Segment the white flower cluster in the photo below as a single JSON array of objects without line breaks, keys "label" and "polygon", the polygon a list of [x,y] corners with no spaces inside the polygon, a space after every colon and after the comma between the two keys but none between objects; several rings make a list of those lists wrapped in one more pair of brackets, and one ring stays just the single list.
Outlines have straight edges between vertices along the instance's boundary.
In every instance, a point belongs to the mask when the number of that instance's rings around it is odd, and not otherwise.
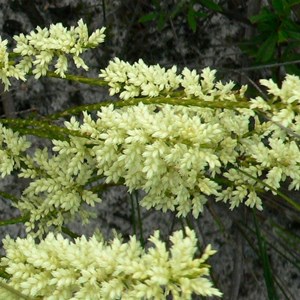
[{"label": "white flower cluster", "polygon": [[136,97],[140,95],[152,97],[158,96],[162,92],[166,92],[179,88],[180,77],[176,75],[177,68],[174,65],[170,70],[166,70],[158,65],[148,66],[144,63],[142,59],[132,65],[117,58],[115,58],[109,62],[109,64],[106,69],[102,70],[99,76],[108,82],[110,94],[110,96],[120,92],[120,98],[125,100],[131,98]]},{"label": "white flower cluster", "polygon": [[[130,191],[137,189],[144,189],[147,193],[141,204],[148,208],[153,207],[164,210],[176,210],[178,214],[185,216],[192,210],[196,218],[202,210],[207,195],[217,195],[221,187],[213,180],[215,174],[220,173],[221,163],[220,157],[228,157],[227,151],[232,152],[235,145],[229,145],[227,149],[220,147],[224,134],[221,127],[216,120],[209,123],[201,122],[201,112],[194,109],[164,105],[157,112],[155,106],[141,104],[137,106],[129,107],[118,110],[114,110],[112,105],[101,110],[96,121],[92,120],[91,116],[85,113],[82,125],[77,125],[82,133],[90,136],[90,142],[93,146],[89,148],[96,161],[96,169],[99,175],[105,176],[107,182],[118,182],[123,181]],[[67,128],[71,128],[66,122]]]},{"label": "white flower cluster", "polygon": [[7,91],[10,85],[9,77],[13,77],[17,79],[25,80],[24,74],[25,75],[24,71],[21,70],[10,64],[9,59],[9,55],[7,51],[7,45],[8,41],[6,40],[2,40],[0,36],[0,79],[4,85],[4,89]]},{"label": "white flower cluster", "polygon": [[27,35],[21,34],[18,36],[13,36],[17,44],[13,51],[21,55],[23,59],[18,63],[19,68],[25,70],[27,73],[34,65],[33,74],[35,74],[35,78],[46,75],[50,64],[55,56],[57,57],[57,61],[55,65],[55,73],[59,74],[61,77],[65,77],[65,73],[68,67],[68,63],[66,55],[71,55],[77,68],[83,67],[86,71],[88,67],[80,56],[87,48],[94,48],[104,41],[105,36],[104,33],[105,28],[98,29],[89,36],[87,25],[80,19],[77,27],[72,26],[69,30],[60,23],[50,25],[50,29],[37,27],[36,31],[32,31]]},{"label": "white flower cluster", "polygon": [[[118,58],[109,61],[109,65],[105,69],[101,70],[99,77],[103,78],[108,83],[110,95],[120,93],[119,98],[126,100],[130,98],[141,96],[154,97],[161,95],[165,96],[169,93],[179,88],[183,88],[186,97],[199,97],[203,100],[208,101],[212,101],[216,99],[223,101],[227,100],[232,101],[236,101],[236,94],[232,91],[234,84],[232,81],[224,85],[220,82],[215,83],[215,75],[216,71],[209,68],[204,68],[200,76],[195,70],[191,71],[185,67],[181,74],[177,76],[177,69],[175,65],[170,69],[166,70],[158,65],[147,66],[141,59],[132,65],[130,63],[123,61]],[[239,91],[243,91],[244,87]]]},{"label": "white flower cluster", "polygon": [[[27,188],[23,191],[21,199],[16,205],[24,214],[30,213],[30,219],[25,223],[27,231],[35,231],[36,236],[42,236],[44,233],[49,231],[52,225],[59,229],[64,223],[78,215],[81,215],[85,222],[87,217],[86,212],[82,207],[83,202],[93,207],[95,203],[101,201],[97,194],[88,189],[88,183],[92,176],[95,162],[89,155],[88,151],[85,147],[85,139],[71,136],[69,141],[53,141],[54,145],[53,150],[60,149],[60,154],[56,155],[50,156],[47,149],[40,150],[36,150],[33,157],[28,156],[22,162],[27,166],[20,169],[19,177],[30,178],[32,179]],[[36,227],[38,221],[38,226]]]},{"label": "white flower cluster", "polygon": [[[161,241],[157,232],[148,240],[155,245],[146,251],[135,238],[131,237],[129,242],[125,243],[117,237],[108,243],[94,236],[88,240],[84,237],[79,238],[73,243],[59,235],[55,236],[51,233],[37,245],[31,236],[24,239],[19,238],[15,241],[7,237],[3,242],[6,252],[6,256],[1,258],[1,265],[10,276],[6,283],[11,287],[27,296],[34,297],[42,297],[47,300],[96,299],[112,300],[117,299],[127,300],[142,299],[167,299],[168,295],[172,295],[173,299],[192,299],[192,295],[213,296],[219,297],[223,295],[216,289],[208,278],[209,274],[209,267],[206,260],[217,251],[212,250],[210,245],[206,247],[201,257],[196,257],[197,245],[197,240],[194,232],[186,227],[185,234],[181,231],[174,232],[170,239],[172,245],[168,251],[165,241]],[[17,299],[7,290],[0,286],[0,299]]]},{"label": "white flower cluster", "polygon": [[[299,137],[300,135],[300,115],[299,117],[300,109],[300,78],[297,76],[288,74],[282,83],[282,85],[279,89],[278,85],[271,80],[261,79],[260,83],[266,87],[267,87],[269,95],[273,98],[268,101],[266,101],[260,97],[256,97],[255,99],[251,99],[251,109],[258,109],[265,112],[275,124],[268,129],[271,130],[277,130],[277,136],[284,139],[288,129],[290,130]],[[285,127],[280,131],[274,127],[278,127],[278,125]]]},{"label": "white flower cluster", "polygon": [[10,129],[6,128],[0,123],[0,173],[2,178],[10,174],[15,169],[20,168],[21,158],[25,151],[29,148],[31,144],[27,140],[26,138],[21,136],[16,132],[14,132]]},{"label": "white flower cluster", "polygon": [[[271,121],[261,121],[251,109],[228,110],[220,110],[204,108],[163,105],[158,108],[154,106],[141,104],[137,106],[114,110],[112,106],[104,108],[98,114],[98,119],[94,122],[89,115],[85,114],[82,126],[77,124],[83,134],[89,135],[93,145],[91,155],[96,157],[98,174],[105,175],[107,182],[115,182],[124,181],[129,190],[140,189],[146,190],[147,194],[141,203],[148,208],[153,207],[164,210],[176,210],[178,214],[184,216],[191,211],[196,218],[202,210],[207,196],[211,195],[216,196],[217,200],[228,201],[232,209],[243,202],[248,206],[262,209],[262,203],[257,193],[270,187],[277,189],[283,181],[290,180],[290,188],[299,189],[300,169],[300,152],[297,144],[292,137],[285,136],[284,140],[278,139],[278,131],[283,130]],[[219,181],[229,180],[226,185],[220,185]]]},{"label": "white flower cluster", "polygon": [[189,70],[188,68],[184,68],[181,74],[180,79],[180,84],[184,89],[185,94],[188,98],[192,97],[196,97],[202,100],[207,101],[231,101],[235,102],[238,101],[238,98],[243,96],[247,88],[246,86],[242,86],[238,91],[234,90],[235,84],[233,81],[228,81],[230,82],[224,84],[220,81],[216,82],[216,70],[212,70],[208,67],[202,70],[200,75],[194,70]]},{"label": "white flower cluster", "polygon": [[276,189],[280,187],[281,182],[285,181],[287,177],[288,178],[292,179],[289,186],[289,189],[294,189],[299,190],[300,186],[300,154],[299,147],[295,141],[286,142],[278,138],[269,138],[268,142],[268,146],[266,146],[261,142],[255,145],[249,146],[249,151],[257,163],[261,165],[261,169],[268,170],[266,177],[265,183]]},{"label": "white flower cluster", "polygon": [[[294,136],[289,134],[271,120],[262,120],[252,108],[222,109],[174,105],[147,105],[141,104],[114,109],[112,105],[101,109],[96,120],[85,112],[82,125],[73,117],[65,124],[68,129],[75,131],[86,137],[70,136],[70,141],[54,141],[53,151],[58,153],[50,158],[46,150],[42,151],[38,150],[33,158],[22,159],[24,164],[20,176],[33,179],[23,193],[22,200],[16,205],[25,213],[30,213],[30,220],[26,223],[28,231],[32,231],[37,224],[39,237],[52,225],[59,228],[66,220],[79,212],[84,215],[81,203],[93,204],[101,199],[88,188],[93,176],[103,176],[107,183],[125,184],[130,191],[141,189],[147,193],[140,203],[147,208],[176,211],[178,216],[186,216],[190,211],[196,219],[202,211],[208,196],[212,196],[217,200],[229,202],[231,209],[243,203],[248,206],[262,209],[262,202],[257,192],[271,189],[274,194],[283,182],[289,180],[290,189],[300,189],[300,152]],[[214,73],[206,70],[202,72],[202,86],[205,93],[213,98],[220,98],[222,93],[228,96],[229,103],[235,103],[245,89],[233,92],[225,85],[216,89],[214,84],[209,82],[214,81]],[[299,107],[293,107],[293,121],[290,125],[294,132],[299,134]],[[281,90],[294,83],[295,77],[287,77]],[[287,103],[278,96],[274,105],[280,108]],[[261,100],[252,99],[249,105],[260,105]],[[293,100],[292,104],[297,102],[294,92]],[[289,96],[282,91],[282,97]],[[214,88],[209,92],[208,87]]]},{"label": "white flower cluster", "polygon": [[88,67],[80,56],[84,52],[90,48],[94,48],[104,41],[105,36],[104,32],[105,28],[98,29],[89,36],[87,25],[80,19],[76,27],[72,26],[69,30],[60,23],[51,25],[49,29],[37,27],[35,31],[32,31],[26,35],[22,34],[14,36],[14,39],[17,43],[13,51],[21,56],[20,60],[13,65],[9,61],[9,56],[7,50],[7,40],[0,40],[0,77],[7,91],[10,84],[8,78],[13,77],[20,79],[25,80],[25,76],[30,70],[38,78],[45,75],[50,69],[50,65],[55,57],[57,60],[54,66],[55,73],[64,79],[68,66],[68,61],[67,56],[72,56],[74,62],[77,68],[83,68],[88,71]]}]

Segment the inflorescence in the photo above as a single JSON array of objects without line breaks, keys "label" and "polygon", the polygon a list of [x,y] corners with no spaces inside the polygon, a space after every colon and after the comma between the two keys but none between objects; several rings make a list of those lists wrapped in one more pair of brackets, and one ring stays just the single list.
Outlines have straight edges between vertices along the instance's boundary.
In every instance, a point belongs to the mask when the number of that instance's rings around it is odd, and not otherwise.
[{"label": "inflorescence", "polygon": [[[85,220],[90,217],[83,204],[93,206],[101,200],[94,186],[100,182],[126,185],[129,192],[142,189],[147,193],[140,203],[147,208],[176,211],[177,216],[186,216],[191,212],[196,219],[202,211],[209,198],[229,203],[230,210],[242,204],[262,210],[264,206],[259,193],[270,190],[275,194],[283,182],[289,182],[289,189],[300,189],[300,155],[299,146],[295,140],[300,136],[300,78],[288,74],[280,87],[271,80],[260,80],[261,84],[267,88],[269,99],[258,97],[251,99],[245,98],[246,86],[235,90],[233,81],[224,84],[216,79],[216,71],[206,67],[201,73],[185,68],[179,73],[176,66],[166,69],[158,65],[148,66],[141,59],[132,65],[115,57],[99,75],[108,86],[110,95],[117,95],[128,104],[117,109],[113,104],[98,110],[96,117],[84,111],[82,122],[73,117],[65,125],[69,133],[67,140],[53,140],[53,147],[29,151],[30,144],[25,137],[1,125],[0,130],[1,150],[0,173],[3,178],[17,170],[19,177],[31,179],[19,201],[13,204],[29,219],[25,223],[27,232],[33,235],[14,241],[6,237],[4,244],[7,254],[0,262],[10,279],[1,281],[29,296],[47,297],[46,299],[97,299],[95,295],[103,299],[163,299],[171,293],[175,299],[190,299],[193,293],[204,296],[221,295],[204,276],[208,276],[208,266],[203,263],[215,252],[208,247],[201,258],[195,258],[196,242],[194,233],[187,229],[185,238],[182,232],[175,232],[171,238],[173,245],[169,251],[156,233],[148,240],[156,246],[146,252],[133,236],[127,244],[116,238],[109,244],[92,237],[89,241],[82,237],[71,243],[59,234],[47,233],[52,230],[60,231],[65,223],[79,215]],[[46,75],[51,68],[53,59],[57,58],[54,68],[56,74],[64,78],[68,67],[67,56],[72,57],[76,67],[88,68],[80,56],[86,49],[95,47],[104,41],[104,27],[89,35],[85,24],[80,20],[77,27],[66,28],[59,24],[13,37],[18,44],[13,51],[20,57],[13,63],[9,59],[6,40],[0,40],[0,79],[8,90],[10,77],[25,80],[25,75],[31,72],[37,78]],[[47,235],[38,245],[33,238]],[[0,295],[11,293],[0,285]],[[135,106],[129,102],[135,97],[141,102]]]},{"label": "inflorescence", "polygon": [[[201,257],[196,257],[197,245],[197,240],[194,232],[186,228],[185,234],[181,231],[174,232],[170,239],[172,245],[168,251],[166,243],[160,240],[158,230],[148,241],[155,246],[145,250],[133,235],[127,244],[117,237],[108,243],[94,236],[88,240],[84,237],[76,239],[74,243],[67,240],[60,235],[48,234],[46,238],[37,245],[32,237],[14,241],[7,237],[4,241],[4,246],[7,256],[1,259],[1,265],[11,277],[7,280],[1,280],[17,291],[21,291],[23,295],[50,300],[91,299],[102,299],[107,300],[120,299],[124,300],[155,299],[166,299],[167,295],[172,295],[174,299],[191,299],[192,294],[204,296],[219,296],[223,295],[214,287],[209,279],[209,266],[206,261],[212,255],[216,252],[208,244]],[[19,299],[0,285],[0,299]]]},{"label": "inflorescence", "polygon": [[37,80],[40,76],[45,76],[50,69],[53,59],[56,58],[56,62],[54,66],[55,73],[64,79],[68,66],[68,61],[67,57],[71,56],[77,68],[82,68],[88,71],[88,67],[80,56],[84,52],[88,49],[96,47],[104,41],[105,36],[104,32],[105,28],[98,29],[89,36],[87,26],[81,19],[77,25],[68,29],[60,23],[51,25],[49,29],[38,27],[27,35],[21,34],[13,37],[16,42],[16,46],[12,51],[21,58],[13,64],[9,61],[9,56],[7,50],[7,40],[0,40],[0,77],[7,91],[10,85],[9,78],[13,77],[17,79],[25,80],[25,75],[31,71]]}]

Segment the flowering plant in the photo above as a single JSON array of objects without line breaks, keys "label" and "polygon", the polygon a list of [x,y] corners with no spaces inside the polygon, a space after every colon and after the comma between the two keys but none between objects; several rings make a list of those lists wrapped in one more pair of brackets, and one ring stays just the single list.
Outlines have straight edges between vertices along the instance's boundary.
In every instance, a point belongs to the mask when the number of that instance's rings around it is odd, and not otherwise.
[{"label": "flowering plant", "polygon": [[[186,238],[181,230],[176,232],[169,238],[173,244],[168,252],[165,243],[160,240],[157,232],[148,240],[156,246],[146,252],[134,236],[128,243],[123,243],[117,236],[108,244],[101,238],[95,236],[88,240],[84,237],[76,239],[73,244],[59,235],[48,234],[46,238],[37,245],[32,237],[25,239],[18,239],[14,241],[8,238],[4,240],[4,246],[7,250],[7,257],[3,258],[1,264],[6,267],[6,271],[10,276],[9,285],[27,295],[34,297],[43,297],[43,299],[158,299],[164,299],[167,295],[172,294],[174,299],[190,299],[192,293],[205,296],[221,296],[221,294],[205,276],[209,274],[209,266],[204,263],[215,251],[208,245],[200,259],[193,257],[197,249],[196,244],[197,240],[194,232],[186,228]],[[2,298],[16,299],[11,292],[2,287],[0,293]]]},{"label": "flowering plant", "polygon": [[[19,177],[31,179],[19,198],[14,204],[22,214],[28,237],[14,241],[8,238],[3,241],[7,256],[0,260],[3,271],[0,292],[11,297],[44,297],[48,299],[164,299],[171,293],[175,299],[190,299],[193,293],[204,296],[222,296],[207,278],[209,266],[203,263],[215,252],[207,245],[201,258],[194,258],[197,249],[195,233],[187,228],[177,232],[170,238],[173,245],[169,250],[156,232],[149,240],[156,246],[146,252],[133,236],[127,244],[116,238],[109,244],[94,237],[87,241],[83,236],[71,243],[60,235],[65,224],[79,216],[86,222],[90,217],[85,204],[92,206],[101,201],[99,191],[106,184],[125,185],[130,193],[142,189],[147,195],[139,202],[143,207],[176,212],[177,217],[186,217],[190,214],[198,218],[209,198],[228,203],[231,210],[241,205],[263,210],[262,192],[270,190],[276,195],[281,184],[288,182],[289,188],[298,190],[300,185],[300,153],[297,139],[300,133],[300,78],[288,74],[280,89],[272,80],[260,80],[268,90],[269,100],[258,97],[249,99],[245,96],[247,86],[236,89],[232,81],[225,83],[216,80],[216,71],[206,67],[200,74],[185,67],[180,73],[175,66],[167,70],[159,65],[148,66],[141,60],[131,65],[115,57],[99,75],[98,85],[108,85],[110,95],[119,94],[120,101],[107,101],[68,110],[48,117],[47,121],[3,119],[0,129],[1,149],[0,173],[3,178],[16,170]],[[79,20],[78,25],[68,30],[59,24],[24,35],[14,37],[17,45],[13,52],[20,56],[10,63],[5,41],[1,41],[1,80],[8,90],[10,77],[25,80],[27,75],[33,74],[37,79],[42,76],[57,76],[78,80],[67,75],[67,57],[72,56],[76,67],[88,68],[80,56],[86,49],[95,47],[104,40],[104,29],[97,30],[89,37],[86,24]],[[32,146],[25,134],[45,135],[52,140],[53,147],[28,151]],[[63,127],[52,124],[51,120],[72,115]],[[288,203],[299,210],[300,204],[285,196]],[[82,122],[71,114],[83,113]],[[51,65],[54,57],[58,57],[56,63]],[[97,111],[96,117],[89,112]]]}]

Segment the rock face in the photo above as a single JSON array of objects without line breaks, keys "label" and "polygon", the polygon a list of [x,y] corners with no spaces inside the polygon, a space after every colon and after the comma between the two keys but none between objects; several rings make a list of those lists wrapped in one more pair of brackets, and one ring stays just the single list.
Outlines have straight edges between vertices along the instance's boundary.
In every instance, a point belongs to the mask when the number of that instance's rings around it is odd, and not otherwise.
[{"label": "rock face", "polygon": [[[181,13],[175,19],[167,18],[164,27],[159,31],[154,23],[143,24],[138,22],[139,18],[149,12],[152,7],[148,1],[98,1],[94,0],[86,1],[30,1],[18,0],[12,1],[0,0],[0,30],[2,38],[12,41],[12,36],[21,32],[27,33],[37,26],[43,27],[60,21],[67,26],[75,25],[81,17],[92,30],[102,26],[107,26],[107,41],[99,48],[86,53],[86,61],[90,67],[89,76],[98,77],[99,69],[106,66],[110,58],[116,57],[133,62],[142,57],[147,64],[159,63],[167,67],[176,64],[180,69],[185,66],[199,70],[206,66],[218,69],[221,78],[225,80],[230,79],[245,83],[245,77],[231,70],[248,65],[248,61],[237,45],[245,36],[249,37],[253,29],[247,20],[247,14],[252,13],[253,7],[247,6],[246,1],[240,0],[228,0],[227,15],[209,13],[209,17],[198,21],[197,30],[193,33],[189,27],[185,13]],[[198,220],[190,220],[198,232],[200,240],[203,244],[211,243],[219,251],[212,260],[213,278],[227,299],[251,300],[268,299],[261,266],[256,254],[242,237],[237,225],[250,219],[249,212],[243,207],[230,212],[227,205],[212,202]],[[109,98],[106,90],[51,78],[44,78],[37,81],[29,77],[26,82],[14,82],[8,95],[10,108],[0,112],[4,117],[11,113],[19,117],[34,113],[45,115],[78,105],[103,101]],[[111,236],[113,228],[125,236],[133,234],[131,199],[125,188],[120,187],[104,192],[103,202],[96,207],[97,217],[87,226],[83,227],[74,221],[72,228],[75,232],[90,235],[98,228],[106,236]],[[142,209],[144,236],[149,236],[155,229],[160,229],[165,236],[175,229],[181,227],[182,223],[171,213],[164,214],[158,211],[147,211]],[[282,258],[272,251],[271,261],[278,261],[274,267],[281,280],[289,287],[291,294],[300,295],[299,274],[292,267],[282,262]],[[19,195],[26,184],[11,176],[1,181],[1,189]],[[18,216],[18,211],[6,200],[0,198],[0,220]],[[12,225],[8,227],[0,227],[0,240],[7,234],[15,237],[25,235],[22,225]],[[161,1],[165,11],[172,6],[173,1]],[[263,211],[262,218],[274,217],[273,212]],[[276,221],[282,222],[283,227],[291,223],[279,216]],[[255,3],[254,10],[260,7],[260,1],[248,1]],[[142,197],[142,191],[135,196]],[[79,74],[78,70],[73,69],[74,73]]]}]

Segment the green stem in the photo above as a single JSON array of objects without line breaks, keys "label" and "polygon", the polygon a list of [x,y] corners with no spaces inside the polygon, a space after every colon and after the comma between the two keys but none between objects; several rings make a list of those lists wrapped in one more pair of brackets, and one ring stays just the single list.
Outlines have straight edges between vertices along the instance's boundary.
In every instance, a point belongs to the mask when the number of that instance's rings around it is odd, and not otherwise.
[{"label": "green stem", "polygon": [[255,232],[258,240],[259,254],[263,267],[263,271],[269,299],[276,300],[278,300],[278,298],[274,283],[274,278],[270,264],[268,256],[267,248],[265,239],[261,234],[258,224],[254,209],[252,209],[253,216],[255,228]]},{"label": "green stem", "polygon": [[130,195],[131,209],[131,217],[133,229],[133,233],[136,237],[137,230],[136,229],[136,223],[135,208],[134,198],[132,193],[130,193],[129,197]]},{"label": "green stem", "polygon": [[[8,280],[9,279],[11,278],[11,274],[10,276],[5,270],[5,267],[0,267],[0,277]],[[1,258],[4,256],[1,256],[0,259],[1,261]]]},{"label": "green stem", "polygon": [[[66,117],[72,115],[77,115],[85,111],[89,112],[93,111],[97,111],[106,106],[112,105],[116,108],[119,108],[127,106],[133,106],[142,103],[148,105],[158,105],[163,104],[187,106],[192,106],[205,108],[220,109],[228,109],[235,110],[239,108],[250,108],[251,103],[246,97],[242,98],[235,102],[233,101],[223,101],[215,99],[214,101],[206,101],[195,97],[187,99],[183,98],[185,97],[182,91],[175,91],[168,97],[164,95],[156,97],[151,98],[143,97],[134,98],[127,100],[112,100],[102,101],[98,103],[78,106],[47,116],[47,120],[54,120],[62,117]],[[283,103],[276,103],[272,105],[277,109],[283,109],[286,105]],[[295,105],[294,110],[297,111],[300,109]],[[256,113],[265,114],[256,109]]]},{"label": "green stem", "polygon": [[0,119],[0,123],[4,124],[8,124],[12,129],[17,131],[23,134],[33,135],[38,136],[43,138],[52,139],[67,140],[70,135],[73,136],[86,137],[79,132],[62,127],[43,121],[39,120],[17,119]]},{"label": "green stem", "polygon": [[64,233],[73,239],[79,238],[81,236],[72,231],[68,228],[64,226],[62,228],[62,232]]},{"label": "green stem", "polygon": [[1,281],[0,282],[0,287],[6,290],[7,290],[15,296],[20,297],[17,299],[21,299],[32,300],[34,299],[30,297],[25,295],[13,288],[7,284]]},{"label": "green stem", "polygon": [[[200,219],[195,219],[191,214],[187,214],[189,215],[185,218],[187,224],[190,229],[194,230],[195,234],[196,232],[197,242],[197,247],[200,252],[202,252],[204,248],[201,245],[200,241],[201,239],[203,240],[203,244],[205,244],[205,242],[201,233],[198,227],[197,221],[200,221]],[[184,227],[184,231],[185,233],[185,229]]]},{"label": "green stem", "polygon": [[161,97],[149,98],[134,98],[126,101],[122,100],[114,101],[115,100],[102,101],[99,103],[77,106],[73,108],[57,113],[47,116],[47,120],[54,120],[59,118],[68,116],[73,115],[77,115],[84,111],[90,112],[99,110],[103,107],[107,106],[112,105],[116,108],[119,108],[127,106],[133,106],[142,103],[148,105],[170,104],[171,105],[194,106],[198,107],[213,108],[233,109],[240,108],[249,108],[251,103],[245,102],[217,101],[210,102],[202,100],[198,98],[185,99],[181,96],[172,98]]},{"label": "green stem", "polygon": [[26,216],[21,216],[19,217],[6,220],[4,220],[0,221],[0,226],[12,225],[13,224],[24,223],[29,220],[29,214],[24,215]]},{"label": "green stem", "polygon": [[140,237],[140,241],[143,248],[145,244],[145,241],[143,231],[143,224],[141,215],[140,206],[138,198],[138,191],[134,191],[135,197],[134,197],[135,199],[137,211],[138,222]]},{"label": "green stem", "polygon": [[4,197],[2,198],[8,199],[13,202],[15,203],[19,202],[19,199],[16,197],[6,192],[2,191],[0,191],[0,196]]},{"label": "green stem", "polygon": [[253,176],[250,174],[240,169],[237,168],[235,169],[247,176],[255,180],[271,190],[272,191],[277,194],[283,199],[287,201],[288,203],[299,211],[300,211],[300,204],[299,204],[292,199],[287,196],[283,193],[276,189],[272,187],[268,184],[266,183],[262,180]]},{"label": "green stem", "polygon": [[288,65],[292,65],[299,64],[300,62],[300,60],[292,60],[294,61],[289,61],[277,63],[263,64],[257,66],[245,67],[240,68],[236,69],[230,68],[218,68],[218,71],[221,72],[227,73],[230,72],[236,72],[240,73],[241,72],[245,72],[259,70],[272,68],[284,66]]},{"label": "green stem", "polygon": [[65,80],[66,79],[68,80],[77,82],[90,85],[93,86],[99,86],[103,87],[104,86],[108,86],[108,82],[105,81],[98,78],[89,78],[87,77],[74,75],[70,74],[66,74],[66,77],[64,78],[54,72],[48,71],[46,75],[48,77],[57,78]]}]

